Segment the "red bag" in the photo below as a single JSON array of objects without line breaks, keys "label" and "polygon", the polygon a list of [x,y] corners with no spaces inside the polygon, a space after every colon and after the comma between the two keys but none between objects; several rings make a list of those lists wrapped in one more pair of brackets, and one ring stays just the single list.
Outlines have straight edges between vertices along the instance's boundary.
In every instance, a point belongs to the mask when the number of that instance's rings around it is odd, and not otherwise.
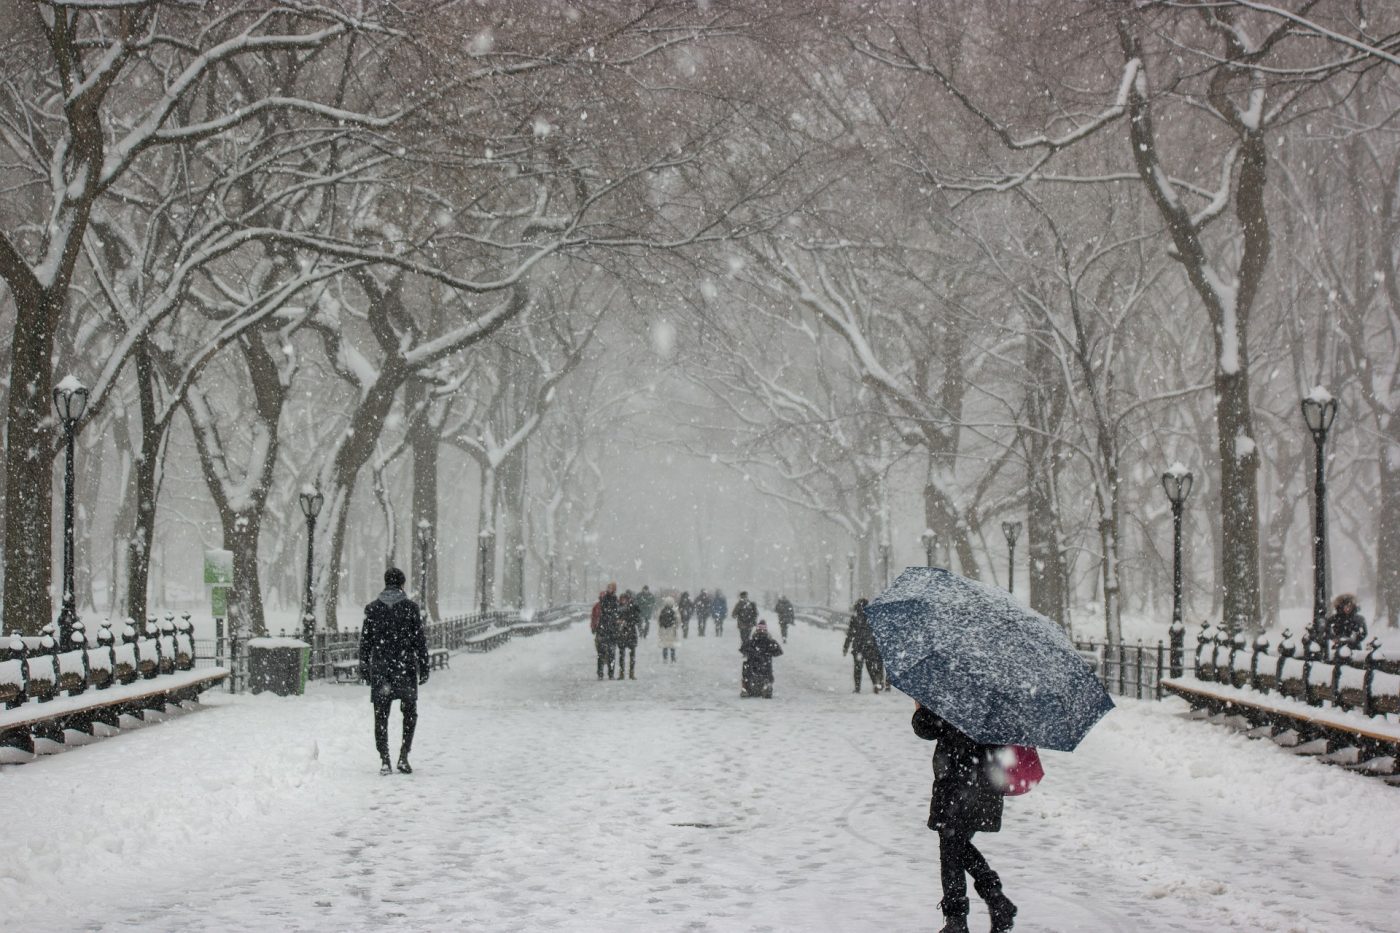
[{"label": "red bag", "polygon": [[993,782],[1004,796],[1018,796],[1030,792],[1044,777],[1044,772],[1036,747],[1014,745],[1001,747],[995,754],[991,770]]}]

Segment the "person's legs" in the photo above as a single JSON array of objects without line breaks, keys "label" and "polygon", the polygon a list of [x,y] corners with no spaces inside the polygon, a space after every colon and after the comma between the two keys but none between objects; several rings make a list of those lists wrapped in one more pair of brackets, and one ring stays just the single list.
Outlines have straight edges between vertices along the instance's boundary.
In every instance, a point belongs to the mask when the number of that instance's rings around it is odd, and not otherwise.
[{"label": "person's legs", "polygon": [[628,675],[629,679],[635,679],[635,670],[636,646],[629,646],[628,650]]},{"label": "person's legs", "polygon": [[940,850],[940,868],[943,896],[939,906],[948,922],[948,928],[957,929],[957,924],[960,919],[964,930],[969,906],[966,888],[966,878],[968,851],[971,847],[970,836],[947,830],[939,830]]},{"label": "person's legs", "polygon": [[861,689],[861,685],[863,661],[860,655],[853,655],[853,666],[854,692],[859,693]]},{"label": "person's legs", "polygon": [[602,680],[604,676],[605,656],[605,652],[603,648],[600,644],[595,644],[595,651],[597,659],[597,679]]},{"label": "person's legs", "polygon": [[983,856],[969,839],[966,849],[966,871],[973,877],[975,891],[987,905],[992,923],[991,930],[995,933],[1003,933],[1012,929],[1017,908],[1004,894],[999,876],[988,864]]},{"label": "person's legs", "polygon": [[402,741],[400,753],[400,762],[406,761],[411,749],[417,721],[416,699],[400,699],[400,707],[402,719]]},{"label": "person's legs", "polygon": [[605,660],[608,679],[614,679],[615,649],[611,644],[605,647]]},{"label": "person's legs", "polygon": [[869,676],[873,692],[878,694],[881,691],[883,678],[881,673],[878,659],[868,655],[863,658]]},{"label": "person's legs", "polygon": [[383,763],[388,763],[390,759],[388,744],[388,721],[392,702],[391,698],[380,696],[376,690],[372,698],[374,721],[374,732],[376,748]]}]

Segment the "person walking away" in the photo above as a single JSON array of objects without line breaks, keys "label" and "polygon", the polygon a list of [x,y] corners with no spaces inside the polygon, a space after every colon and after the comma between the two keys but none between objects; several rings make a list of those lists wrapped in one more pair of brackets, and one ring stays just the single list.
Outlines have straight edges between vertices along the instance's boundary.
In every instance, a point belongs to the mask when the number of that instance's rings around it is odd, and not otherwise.
[{"label": "person walking away", "polygon": [[711,604],[711,613],[714,623],[714,633],[716,637],[722,636],[723,623],[728,613],[728,602],[722,593],[717,589],[712,597]]},{"label": "person walking away", "polygon": [[663,599],[661,608],[658,615],[658,643],[661,647],[663,663],[667,661],[669,652],[669,659],[673,664],[676,660],[676,646],[679,640],[681,625],[681,615],[673,598],[668,596]]},{"label": "person walking away", "polygon": [[782,655],[783,649],[769,634],[765,622],[760,620],[747,640],[742,641],[739,650],[746,657],[741,669],[741,697],[772,697],[774,679],[772,662],[774,658]]},{"label": "person walking away", "polygon": [[712,598],[703,587],[696,596],[694,606],[696,617],[698,637],[704,637],[708,621],[712,614]]},{"label": "person walking away", "polygon": [[849,652],[853,659],[854,693],[861,693],[862,666],[868,670],[873,692],[879,694],[884,684],[883,666],[873,632],[864,611],[869,600],[862,598],[855,603],[849,622],[843,649],[843,657]]},{"label": "person walking away", "polygon": [[381,760],[381,774],[392,774],[388,740],[388,725],[393,700],[399,700],[402,720],[402,736],[397,769],[404,774],[413,773],[408,758],[410,753],[417,720],[416,704],[419,686],[426,683],[429,677],[429,662],[424,624],[419,606],[407,597],[403,589],[407,577],[400,569],[391,567],[384,574],[385,588],[374,601],[366,605],[359,646],[360,670],[370,686],[374,717],[375,744]]},{"label": "person walking away", "polygon": [[614,657],[618,624],[619,606],[615,582],[610,582],[605,590],[600,596],[600,608],[598,632],[595,640],[598,662],[598,680],[602,679],[605,666],[608,679],[614,679]]},{"label": "person walking away", "polygon": [[641,617],[641,638],[649,638],[649,632],[656,601],[655,595],[649,589],[649,585],[644,585],[637,597],[637,602]]},{"label": "person walking away", "polygon": [[616,635],[617,653],[617,680],[635,679],[635,660],[641,621],[641,613],[636,598],[629,591],[620,598]]},{"label": "person walking away", "polygon": [[1333,652],[1345,647],[1358,652],[1364,645],[1368,632],[1364,617],[1359,613],[1356,597],[1348,592],[1335,597],[1333,604],[1333,612],[1326,617],[1326,628],[1327,636]]},{"label": "person walking away", "polygon": [[795,607],[785,595],[780,595],[774,607],[778,617],[782,643],[786,643],[789,629],[795,623]]},{"label": "person walking away", "polygon": [[680,623],[680,634],[683,639],[688,639],[691,618],[694,611],[694,605],[688,591],[682,591],[677,607]]},{"label": "person walking away", "polygon": [[934,781],[927,827],[939,833],[942,892],[940,907],[946,921],[941,933],[968,933],[967,918],[969,906],[966,889],[966,874],[973,877],[975,891],[988,906],[992,933],[1003,933],[1012,929],[1017,908],[1003,893],[1000,878],[973,844],[972,837],[977,832],[999,832],[1001,825],[1003,800],[988,771],[1000,746],[979,744],[918,703],[910,725],[919,738],[937,742],[933,756]]},{"label": "person walking away", "polygon": [[742,642],[748,642],[758,619],[758,610],[756,604],[748,599],[747,591],[741,591],[734,607],[732,615],[735,619]]}]

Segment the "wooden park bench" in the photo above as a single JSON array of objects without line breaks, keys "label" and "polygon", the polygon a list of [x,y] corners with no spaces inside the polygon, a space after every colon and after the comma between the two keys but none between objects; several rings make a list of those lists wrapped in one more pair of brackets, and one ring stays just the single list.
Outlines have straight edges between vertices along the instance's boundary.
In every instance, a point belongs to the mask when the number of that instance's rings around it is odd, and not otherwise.
[{"label": "wooden park bench", "polygon": [[1359,662],[1348,648],[1341,648],[1333,658],[1323,658],[1315,651],[1300,657],[1288,632],[1273,653],[1262,635],[1248,648],[1244,636],[1213,632],[1207,623],[1199,634],[1193,673],[1162,681],[1165,690],[1186,700],[1193,710],[1215,721],[1235,725],[1256,738],[1268,737],[1298,753],[1318,756],[1321,760],[1378,776],[1400,787],[1400,675],[1383,670],[1376,656],[1381,644],[1373,639]]},{"label": "wooden park bench", "polygon": [[196,670],[192,625],[187,619],[148,622],[141,634],[131,622],[122,627],[120,644],[109,627],[104,624],[91,642],[81,622],[76,623],[66,651],[57,644],[51,629],[37,638],[12,637],[0,646],[0,746],[35,754],[40,740],[65,745],[67,732],[97,736],[96,726],[119,731],[122,715],[143,721],[148,715],[196,702],[199,694],[226,679],[229,672],[216,668]]},{"label": "wooden park bench", "polygon": [[[360,665],[358,660],[346,660],[331,663],[331,669],[335,683],[344,683],[357,684],[363,682],[360,672]],[[430,649],[428,654],[429,658],[429,670],[435,670],[446,669],[450,667],[450,652],[446,649]]]}]

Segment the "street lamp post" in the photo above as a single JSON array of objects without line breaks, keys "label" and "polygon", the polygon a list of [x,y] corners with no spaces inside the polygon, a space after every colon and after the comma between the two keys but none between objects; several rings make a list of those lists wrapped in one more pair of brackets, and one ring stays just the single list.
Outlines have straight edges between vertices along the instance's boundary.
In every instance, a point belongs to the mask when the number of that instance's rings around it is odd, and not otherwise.
[{"label": "street lamp post", "polygon": [[1015,548],[1022,526],[1020,521],[1002,522],[1001,526],[1008,545],[1009,552],[1008,563],[1008,592],[1014,592],[1014,582]]},{"label": "street lamp post", "polygon": [[314,633],[315,624],[313,579],[314,559],[314,536],[316,521],[324,501],[322,492],[315,485],[307,485],[301,492],[299,498],[301,509],[307,520],[308,536],[304,608],[302,618],[302,638],[309,641]]},{"label": "street lamp post", "polygon": [[420,599],[425,610],[428,604],[428,556],[432,538],[432,525],[425,519],[421,519],[416,526],[417,543],[419,547],[420,579]]},{"label": "street lamp post", "polygon": [[1174,463],[1162,476],[1162,485],[1171,505],[1173,516],[1173,617],[1169,632],[1171,649],[1170,670],[1172,677],[1182,677],[1184,666],[1184,627],[1182,615],[1182,525],[1184,504],[1192,489],[1194,475],[1180,463]]},{"label": "street lamp post", "polygon": [[932,529],[925,529],[920,536],[920,540],[924,548],[926,560],[926,566],[931,567],[935,566],[935,556],[936,536]]},{"label": "street lamp post", "polygon": [[854,603],[856,590],[855,583],[855,578],[856,556],[854,552],[848,552],[848,570],[849,588],[848,595],[850,600]]},{"label": "street lamp post", "polygon": [[1325,629],[1328,584],[1327,579],[1325,454],[1326,438],[1337,413],[1337,402],[1324,387],[1318,386],[1301,402],[1302,413],[1315,445],[1315,479],[1314,490],[1315,506],[1314,529],[1314,607],[1311,640],[1320,644],[1324,658],[1329,650]]},{"label": "street lamp post", "polygon": [[834,585],[833,562],[833,555],[827,554],[825,557],[826,579],[826,603],[827,607],[832,607],[834,602]]},{"label": "street lamp post", "polygon": [[74,533],[75,433],[77,425],[84,413],[89,397],[89,389],[73,376],[69,374],[53,390],[54,401],[65,435],[66,449],[65,468],[63,571],[63,591],[58,626],[58,640],[61,650],[66,650],[76,621],[74,573],[75,548]]}]

